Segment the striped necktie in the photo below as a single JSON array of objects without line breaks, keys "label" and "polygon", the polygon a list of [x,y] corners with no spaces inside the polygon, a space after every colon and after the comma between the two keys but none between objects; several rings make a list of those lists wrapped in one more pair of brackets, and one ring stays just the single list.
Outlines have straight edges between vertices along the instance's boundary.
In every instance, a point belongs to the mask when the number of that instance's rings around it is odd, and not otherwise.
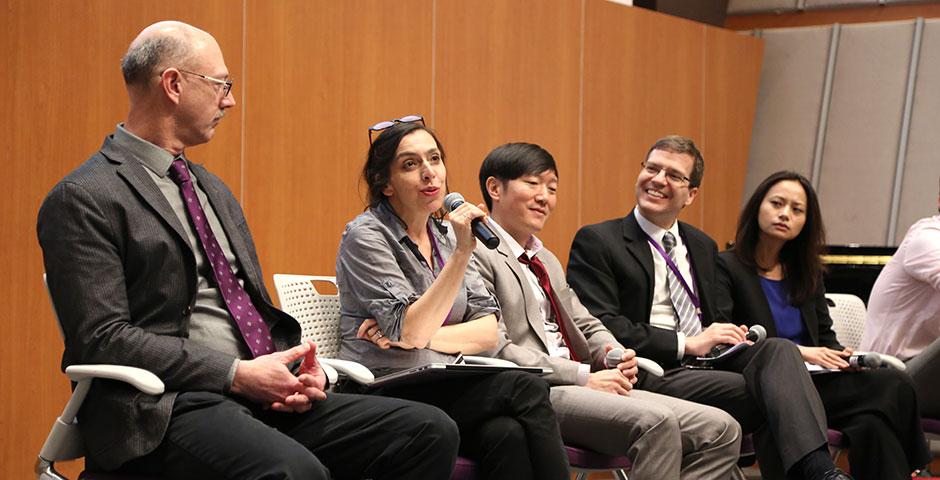
[{"label": "striped necktie", "polygon": [[[684,287],[671,268],[667,267],[667,278],[670,296],[674,309],[679,320],[677,330],[682,332],[687,336],[693,336],[701,332],[701,323],[697,317],[696,309],[692,301]],[[676,240],[674,236],[671,232],[666,232],[662,240],[662,244],[667,254],[674,264],[678,265],[675,255]]]}]

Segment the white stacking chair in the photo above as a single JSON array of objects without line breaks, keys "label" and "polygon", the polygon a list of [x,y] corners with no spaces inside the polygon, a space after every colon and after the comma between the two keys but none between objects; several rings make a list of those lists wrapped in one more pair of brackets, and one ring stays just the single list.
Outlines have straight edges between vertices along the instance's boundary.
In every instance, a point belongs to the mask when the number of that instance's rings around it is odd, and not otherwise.
[{"label": "white stacking chair", "polygon": [[[298,320],[302,328],[302,338],[314,340],[317,345],[318,358],[322,364],[332,365],[340,374],[345,374],[358,383],[367,385],[374,380],[373,374],[365,367],[358,363],[330,358],[338,353],[341,334],[340,329],[340,305],[338,295],[320,293],[314,285],[319,282],[336,285],[335,277],[285,274],[274,274],[274,281],[281,309]],[[630,468],[629,460],[624,457],[612,457],[573,447],[566,446],[571,465],[579,480],[585,479],[588,474],[594,472],[612,472],[617,479],[626,480],[625,470]],[[477,477],[475,463],[460,456],[457,461],[452,479],[472,479]],[[464,356],[466,363],[474,363],[498,365],[516,365],[505,360],[478,356]]]},{"label": "white stacking chair", "polygon": [[[864,353],[857,351],[860,345],[864,329],[867,312],[864,302],[857,296],[850,294],[827,293],[826,297],[829,304],[829,310],[833,323],[832,327],[840,343],[844,346],[850,348],[857,353]],[[899,358],[883,353],[879,353],[886,367],[894,368],[900,370],[906,370],[906,366]]]},{"label": "white stacking chair", "polygon": [[292,316],[300,323],[303,339],[312,339],[317,346],[318,359],[329,377],[330,383],[334,385],[338,378],[338,372],[361,384],[371,384],[374,380],[374,375],[365,367],[355,362],[336,359],[340,349],[341,336],[340,331],[340,304],[338,294],[322,294],[316,288],[315,283],[327,283],[336,286],[336,277],[284,274],[275,274],[273,278],[281,310]]},{"label": "white stacking chair", "polygon": [[[374,381],[374,376],[367,368],[356,362],[336,359],[341,341],[340,322],[340,303],[338,294],[322,294],[316,288],[315,283],[327,283],[336,287],[336,277],[287,274],[274,274],[274,281],[281,309],[295,318],[301,325],[303,339],[312,339],[317,345],[318,358],[322,365],[335,368],[338,372],[363,385],[368,385]],[[463,357],[466,363],[510,366],[517,366],[513,363],[502,359],[467,355]],[[331,384],[336,379],[330,378]]]},{"label": "white stacking chair", "polygon": [[826,298],[829,305],[829,310],[833,323],[832,327],[840,343],[844,346],[855,350],[859,347],[864,327],[866,315],[866,308],[864,302],[857,296],[850,294],[827,293]]},{"label": "white stacking chair", "polygon": [[[120,365],[71,365],[66,368],[66,374],[75,385],[72,395],[61,415],[56,419],[36,461],[34,472],[39,480],[68,480],[54,469],[54,462],[78,459],[85,455],[83,441],[80,433],[77,415],[85,398],[93,380],[97,378],[121,381],[130,384],[142,392],[151,395],[158,395],[164,393],[164,384],[155,374],[143,369]],[[60,333],[64,339],[64,332],[54,304],[51,305]],[[80,478],[94,480],[95,474],[85,471]],[[47,276],[43,275],[44,284]]]},{"label": "white stacking chair", "polygon": [[295,318],[301,325],[304,339],[310,338],[315,340],[319,354],[328,358],[336,357],[340,347],[340,336],[338,320],[340,315],[340,305],[338,295],[323,295],[316,288],[316,283],[324,283],[332,285],[335,290],[336,277],[282,274],[275,274],[273,278],[281,309]]},{"label": "white stacking chair", "polygon": [[[829,312],[833,323],[832,327],[839,342],[845,347],[850,348],[857,353],[865,353],[858,350],[864,330],[867,313],[867,309],[861,298],[851,294],[827,293],[826,297],[829,308]],[[906,370],[906,366],[899,358],[883,353],[879,353],[886,367],[894,368],[900,370]],[[833,438],[833,430],[829,431],[830,448],[834,451],[834,458],[838,458],[845,446],[840,433],[836,439]],[[933,438],[930,443],[933,447]]]},{"label": "white stacking chair", "polygon": [[[854,295],[844,294],[825,294],[830,304],[830,313],[833,319],[833,327],[840,342],[845,346],[855,349],[859,347],[864,328],[867,311],[863,301]],[[931,454],[936,458],[940,457],[940,420],[924,418],[922,424],[930,446]],[[901,360],[893,356],[881,353],[880,355],[887,365],[895,369],[905,370],[906,366]]]},{"label": "white stacking chair", "polygon": [[[826,297],[829,308],[829,312],[833,323],[832,328],[836,335],[838,341],[844,346],[855,350],[859,346],[864,326],[866,311],[864,303],[859,297],[849,294],[827,293]],[[837,461],[847,446],[843,435],[840,431],[829,429],[827,433],[829,446],[833,459]]]}]

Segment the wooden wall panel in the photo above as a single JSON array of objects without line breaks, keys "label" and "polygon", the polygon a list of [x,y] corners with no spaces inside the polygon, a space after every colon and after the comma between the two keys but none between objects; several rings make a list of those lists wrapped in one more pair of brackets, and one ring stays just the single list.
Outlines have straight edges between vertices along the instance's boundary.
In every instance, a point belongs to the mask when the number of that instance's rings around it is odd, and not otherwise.
[{"label": "wooden wall panel", "polygon": [[[160,19],[177,18],[204,27],[215,35],[226,54],[229,68],[238,73],[241,56],[241,10],[224,1],[198,2],[98,1],[94,2],[6,0],[0,4],[4,30],[0,53],[8,65],[0,79],[5,94],[0,107],[0,145],[4,152],[8,190],[0,198],[0,211],[5,233],[0,250],[0,297],[13,300],[0,312],[0,326],[16,335],[0,343],[0,471],[0,478],[26,478],[53,421],[64,406],[69,390],[66,379],[59,369],[62,345],[41,279],[43,268],[35,231],[36,217],[41,201],[52,185],[90,156],[126,114],[127,102],[118,62],[132,39],[143,27]],[[213,144],[190,153],[222,176],[238,191],[240,114],[236,111],[226,119]],[[80,465],[66,465],[63,471],[74,474]]]},{"label": "wooden wall panel", "polygon": [[566,262],[570,240],[578,227],[578,128],[581,2],[546,2],[535,0],[508,2],[497,0],[470,2],[452,0],[437,2],[436,37],[435,126],[441,136],[448,153],[449,187],[475,203],[483,202],[477,176],[485,155],[496,146],[509,142],[527,142],[539,144],[553,154],[559,170],[559,203],[540,238]]},{"label": "wooden wall panel", "polygon": [[17,299],[0,316],[0,324],[17,333],[17,342],[0,342],[0,478],[26,477],[49,426],[63,405],[69,389],[58,366],[62,348],[41,282],[41,257],[34,234],[38,206],[50,186],[88,157],[126,113],[127,103],[117,63],[130,41],[142,27],[160,19],[177,18],[208,30],[219,40],[235,83],[236,102],[211,143],[191,150],[188,155],[221,176],[243,202],[268,279],[274,272],[331,273],[334,268],[336,250],[344,224],[363,209],[359,173],[368,147],[366,128],[374,122],[413,113],[424,114],[441,135],[449,153],[450,187],[478,201],[476,174],[485,153],[508,140],[537,142],[553,152],[561,172],[560,203],[543,239],[565,260],[572,235],[580,225],[622,215],[634,204],[633,187],[640,162],[652,141],[670,132],[692,136],[702,144],[709,166],[703,200],[683,216],[706,229],[723,228],[710,209],[728,200],[710,189],[742,182],[744,171],[715,167],[717,158],[733,158],[746,151],[753,108],[733,99],[757,85],[748,72],[759,63],[754,40],[713,31],[692,22],[601,0],[464,2],[453,0],[262,1],[153,2],[104,0],[94,2],[2,0],[0,11],[6,21],[0,52],[12,66],[0,79],[8,95],[0,100],[0,128],[0,146],[8,159],[9,193],[0,199],[0,213],[7,228],[0,252],[4,298]]},{"label": "wooden wall panel", "polygon": [[706,31],[704,102],[704,132],[701,146],[706,165],[706,173],[698,201],[703,209],[703,219],[702,228],[718,242],[719,248],[723,249],[726,242],[733,240],[739,211],[742,205],[742,194],[747,166],[752,127],[755,116],[763,49],[763,41],[752,37],[744,37],[728,30],[708,27]]},{"label": "wooden wall panel", "polygon": [[[705,25],[637,8],[628,8],[606,1],[588,1],[586,11],[584,78],[584,107],[581,224],[588,224],[624,215],[635,206],[635,185],[638,172],[648,149],[657,139],[668,134],[686,135],[700,143],[704,131],[703,106],[703,88]],[[682,219],[701,226],[702,213],[697,201],[682,214]]]},{"label": "wooden wall panel", "polygon": [[387,2],[378,0],[341,2],[300,0],[274,3],[261,0],[248,2],[246,63],[249,69],[245,153],[245,208],[272,294],[272,273],[334,274],[336,252],[345,224],[363,210],[366,190],[358,180],[369,145],[367,128],[377,122],[414,113],[428,116],[431,109],[431,2],[418,0]]}]

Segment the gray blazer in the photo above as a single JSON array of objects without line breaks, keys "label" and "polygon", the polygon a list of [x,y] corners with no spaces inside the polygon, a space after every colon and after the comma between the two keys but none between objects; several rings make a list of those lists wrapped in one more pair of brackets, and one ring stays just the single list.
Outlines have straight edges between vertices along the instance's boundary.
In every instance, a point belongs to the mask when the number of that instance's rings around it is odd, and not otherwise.
[{"label": "gray blazer", "polygon": [[[177,393],[187,391],[226,392],[234,358],[188,340],[189,319],[195,300],[197,281],[194,254],[178,218],[155,183],[131,153],[118,147],[109,136],[96,154],[52,188],[40,208],[37,228],[51,295],[64,330],[66,344],[61,365],[106,363],[128,365],[150,370],[165,383],[166,393],[151,397],[119,381],[95,380],[79,414],[87,454],[101,467],[109,470],[155,449],[163,439]],[[216,213],[244,275],[245,288],[271,331],[279,351],[299,342],[301,329],[294,319],[274,308],[264,287],[261,270],[243,212],[227,186],[199,165],[190,165]]]},{"label": "gray blazer", "polygon": [[[521,365],[530,366],[551,367],[555,372],[544,378],[553,385],[572,385],[577,383],[578,364],[571,360],[550,356],[538,304],[532,293],[521,266],[503,239],[497,249],[491,250],[478,243],[474,253],[478,263],[480,273],[488,290],[496,296],[502,313],[499,325],[499,342],[496,355]],[[605,348],[607,344],[624,348],[597,318],[593,317],[581,303],[573,290],[568,286],[560,262],[549,250],[544,248],[536,255],[546,267],[553,290],[558,298],[563,322],[569,335],[573,350],[582,361],[591,363],[592,371],[604,368]]]}]

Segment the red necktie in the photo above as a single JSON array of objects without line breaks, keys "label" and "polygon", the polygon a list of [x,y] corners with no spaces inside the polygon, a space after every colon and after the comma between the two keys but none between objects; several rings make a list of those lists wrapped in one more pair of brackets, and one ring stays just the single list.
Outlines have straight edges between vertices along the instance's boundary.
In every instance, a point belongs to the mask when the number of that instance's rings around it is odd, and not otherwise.
[{"label": "red necktie", "polygon": [[536,257],[530,259],[523,253],[519,258],[520,263],[527,265],[537,278],[540,286],[549,300],[555,321],[558,326],[564,342],[569,352],[571,359],[575,361],[580,361],[570,342],[566,327],[562,318],[558,300],[551,286],[550,280],[546,269],[543,263]]},{"label": "red necktie", "polygon": [[210,264],[219,289],[225,302],[227,309],[234,320],[254,357],[274,352],[275,348],[269,329],[252,303],[248,295],[235,277],[233,270],[225,256],[212,230],[201,205],[190,177],[185,160],[180,156],[170,165],[170,178],[180,187],[191,222],[196,230],[200,245],[207,256],[207,260]]}]

